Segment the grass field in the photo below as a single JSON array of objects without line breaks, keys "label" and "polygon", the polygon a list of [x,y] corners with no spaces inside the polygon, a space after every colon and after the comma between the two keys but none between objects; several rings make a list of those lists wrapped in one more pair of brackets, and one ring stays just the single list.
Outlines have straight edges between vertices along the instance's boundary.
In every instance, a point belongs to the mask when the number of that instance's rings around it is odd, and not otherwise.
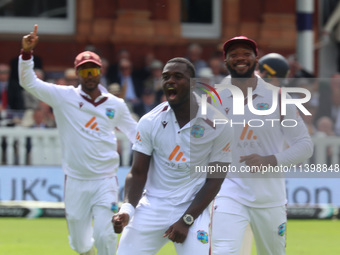
[{"label": "grass field", "polygon": [[[77,255],[68,245],[67,228],[65,219],[51,219],[45,218],[35,219],[13,218],[0,218],[0,254],[5,255]],[[336,255],[340,254],[340,221],[318,220],[289,220],[287,228],[287,255],[318,255],[323,254],[332,255]],[[157,254],[162,255],[173,255],[175,252],[172,244],[169,243]],[[252,255],[256,255],[255,247],[253,247]]]}]

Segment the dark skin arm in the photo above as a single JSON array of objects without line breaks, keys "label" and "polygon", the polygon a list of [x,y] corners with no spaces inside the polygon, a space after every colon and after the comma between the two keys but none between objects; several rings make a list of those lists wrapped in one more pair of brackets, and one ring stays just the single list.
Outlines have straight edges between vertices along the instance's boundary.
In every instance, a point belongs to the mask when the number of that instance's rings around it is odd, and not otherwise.
[{"label": "dark skin arm", "polygon": [[[125,195],[124,202],[129,203],[133,206],[136,207],[142,195],[147,178],[148,171],[151,157],[140,152],[134,151],[133,154],[133,160],[132,167],[126,178],[125,185]],[[126,213],[122,213],[118,212],[113,216],[112,221],[115,233],[121,233],[126,225],[129,223],[129,215]]]},{"label": "dark skin arm", "polygon": [[[226,173],[216,173],[210,174],[207,178],[205,183],[196,195],[194,199],[188,208],[183,215],[188,214],[192,215],[196,219],[210,203],[215,197],[220,189],[226,175]],[[181,217],[177,222],[170,226],[163,236],[168,238],[174,242],[180,243],[184,242],[187,236],[188,232],[190,226],[186,225]],[[214,165],[227,166],[230,164],[226,163],[213,162],[208,165]]]}]

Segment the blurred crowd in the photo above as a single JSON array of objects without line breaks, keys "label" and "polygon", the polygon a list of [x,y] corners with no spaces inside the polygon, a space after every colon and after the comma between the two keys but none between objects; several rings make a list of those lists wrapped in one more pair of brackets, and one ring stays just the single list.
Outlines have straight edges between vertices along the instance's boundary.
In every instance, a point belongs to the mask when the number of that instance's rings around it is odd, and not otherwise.
[{"label": "blurred crowd", "polygon": [[[114,63],[110,63],[106,58],[102,56],[102,73],[101,84],[112,94],[125,100],[137,121],[142,116],[164,100],[161,84],[161,76],[164,63],[151,54],[146,54],[144,67],[139,69],[134,67],[129,50],[122,49],[117,54]],[[288,76],[281,82],[282,86],[301,87],[311,90],[312,98],[305,106],[313,115],[309,116],[301,115],[305,122],[311,135],[319,137],[340,135],[340,74],[336,73],[330,78],[319,78],[314,74],[307,71],[298,63],[294,55],[286,56],[290,69]],[[51,128],[56,127],[52,109],[48,105],[32,96],[21,88],[18,81],[18,59],[14,58],[10,63],[0,63],[0,127],[20,126],[34,128]],[[221,53],[217,52],[213,54],[208,59],[204,59],[201,45],[195,43],[188,46],[186,57],[195,65],[197,78],[205,78],[211,84],[219,84],[228,74]],[[38,78],[62,86],[78,86],[76,71],[72,68],[66,69],[63,74],[55,78],[46,78],[41,59],[35,55],[35,71]],[[2,152],[6,146],[6,138],[1,136]],[[99,55],[101,54],[92,46],[85,49],[94,51]]]}]

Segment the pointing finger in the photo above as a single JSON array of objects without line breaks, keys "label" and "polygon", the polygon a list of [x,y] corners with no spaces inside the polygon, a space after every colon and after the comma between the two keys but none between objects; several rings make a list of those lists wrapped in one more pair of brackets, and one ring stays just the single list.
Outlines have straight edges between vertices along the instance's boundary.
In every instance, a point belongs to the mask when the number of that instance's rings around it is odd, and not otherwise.
[{"label": "pointing finger", "polygon": [[34,26],[33,36],[35,37],[37,34],[38,25],[36,23]]}]

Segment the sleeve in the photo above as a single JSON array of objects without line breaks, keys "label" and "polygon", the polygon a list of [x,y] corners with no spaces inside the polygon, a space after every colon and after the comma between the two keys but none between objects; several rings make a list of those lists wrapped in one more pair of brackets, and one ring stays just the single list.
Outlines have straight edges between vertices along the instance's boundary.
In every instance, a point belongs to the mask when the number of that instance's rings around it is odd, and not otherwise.
[{"label": "sleeve", "polygon": [[214,140],[209,162],[218,162],[229,163],[232,161],[231,148],[233,140],[233,128],[228,125],[220,125],[222,128],[221,132],[217,132],[220,134],[216,135],[216,136]]},{"label": "sleeve", "polygon": [[118,128],[127,136],[131,143],[132,143],[135,141],[136,133],[136,129],[137,123],[133,118],[127,106],[124,101],[122,103],[121,101],[120,111],[120,115],[121,117],[119,122],[117,125]]},{"label": "sleeve", "polygon": [[151,132],[153,128],[152,127],[152,122],[144,116],[140,120],[137,125],[137,132],[135,141],[132,148],[134,150],[150,156],[152,155],[153,149],[152,136]]},{"label": "sleeve", "polygon": [[27,91],[40,100],[48,104],[53,107],[60,103],[60,97],[56,95],[57,85],[45,82],[37,78],[33,70],[34,65],[33,58],[27,60],[23,60],[21,55],[19,57],[19,62],[18,66],[19,74],[19,82],[22,87]]},{"label": "sleeve", "polygon": [[288,121],[286,125],[281,127],[284,137],[289,146],[290,147],[285,150],[276,154],[275,154],[277,161],[278,165],[294,165],[302,162],[311,157],[313,153],[314,146],[310,136],[306,127],[295,105],[287,105],[287,113],[282,123],[283,125],[285,121]]}]

